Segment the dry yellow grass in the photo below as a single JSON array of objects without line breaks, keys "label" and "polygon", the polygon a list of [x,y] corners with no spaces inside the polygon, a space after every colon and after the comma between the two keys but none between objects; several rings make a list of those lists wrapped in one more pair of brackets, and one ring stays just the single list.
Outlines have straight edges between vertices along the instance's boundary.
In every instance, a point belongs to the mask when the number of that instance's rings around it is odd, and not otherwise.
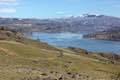
[{"label": "dry yellow grass", "polygon": [[[86,76],[90,77],[88,79],[91,80],[90,78],[92,78],[92,80],[110,80],[113,78],[111,77],[120,72],[120,65],[118,64],[114,64],[103,62],[98,59],[93,58],[83,54],[79,55],[73,54],[77,52],[75,52],[68,49],[64,49],[52,47],[45,43],[35,41],[31,40],[27,40],[26,43],[22,43],[11,41],[0,41],[0,65],[1,69],[0,74],[0,79],[5,80],[17,80],[25,78],[32,78],[29,80],[35,80],[34,78],[38,77],[41,78],[50,76],[53,78],[59,78],[61,74],[62,76],[69,75],[66,73],[71,73],[71,75],[77,74],[81,75],[81,78],[85,78],[84,77],[86,78],[82,80],[87,80],[87,78]],[[63,55],[64,56],[59,57],[59,56],[62,51]],[[54,72],[57,74],[52,74],[49,72]],[[12,55],[18,55],[16,56],[10,56]],[[76,79],[73,79],[71,77],[71,80],[74,80]],[[70,78],[70,76],[69,79],[65,79],[68,80],[70,80]],[[78,78],[77,80],[79,80]]]},{"label": "dry yellow grass", "polygon": [[86,51],[77,49],[77,51],[67,48],[65,49],[61,48],[57,48],[49,45],[46,43],[41,42],[33,40],[27,39],[22,40],[24,41],[16,42],[16,40],[9,38],[9,40],[0,40],[0,80],[120,80],[120,74],[119,76],[120,70],[120,64],[114,64],[110,63],[110,60],[103,57],[95,53],[91,55],[92,54],[86,54]]}]

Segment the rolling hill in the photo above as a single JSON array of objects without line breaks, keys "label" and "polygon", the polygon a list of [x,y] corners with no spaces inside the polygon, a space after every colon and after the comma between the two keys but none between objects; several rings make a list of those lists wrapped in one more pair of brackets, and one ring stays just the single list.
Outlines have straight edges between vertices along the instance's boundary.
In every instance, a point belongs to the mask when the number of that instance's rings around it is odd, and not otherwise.
[{"label": "rolling hill", "polygon": [[[34,40],[29,39],[23,36],[21,33],[13,31],[6,29],[0,29],[0,80],[102,80],[119,80],[120,78],[120,56],[115,54],[113,54],[107,53],[109,54],[102,53],[98,53],[100,54],[89,52],[87,51],[82,49],[69,47],[70,48],[59,48],[51,46],[49,44]],[[17,35],[20,34],[22,35]]]}]

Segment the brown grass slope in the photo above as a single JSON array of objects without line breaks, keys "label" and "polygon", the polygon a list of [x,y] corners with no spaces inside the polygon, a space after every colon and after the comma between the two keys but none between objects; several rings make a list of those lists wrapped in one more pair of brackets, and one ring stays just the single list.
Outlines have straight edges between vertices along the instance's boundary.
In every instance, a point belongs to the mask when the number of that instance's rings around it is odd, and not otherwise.
[{"label": "brown grass slope", "polygon": [[[99,55],[95,53],[90,53],[82,49],[70,48],[62,49],[64,48],[58,48],[51,46],[46,43],[41,42],[33,40],[27,39],[20,35],[20,36],[17,35],[18,33],[7,30],[0,30],[0,34],[4,34],[5,37],[0,40],[0,80],[120,80],[120,67],[119,60],[112,59],[107,57],[103,55]],[[8,37],[8,32],[10,33]]]}]

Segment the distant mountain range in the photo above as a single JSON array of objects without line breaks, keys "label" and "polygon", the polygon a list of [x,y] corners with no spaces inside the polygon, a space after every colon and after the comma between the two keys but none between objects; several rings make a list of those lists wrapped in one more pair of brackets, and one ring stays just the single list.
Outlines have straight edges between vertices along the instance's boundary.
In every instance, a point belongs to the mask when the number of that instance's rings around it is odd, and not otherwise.
[{"label": "distant mountain range", "polygon": [[9,28],[17,30],[21,32],[29,32],[33,31],[48,32],[75,32],[75,33],[83,31],[84,32],[95,32],[108,31],[115,30],[120,31],[120,18],[108,16],[102,15],[91,15],[87,14],[83,16],[78,16],[74,17],[74,16],[63,18],[46,19],[31,19],[27,18],[29,19],[12,18],[0,18],[0,26],[9,26]]}]

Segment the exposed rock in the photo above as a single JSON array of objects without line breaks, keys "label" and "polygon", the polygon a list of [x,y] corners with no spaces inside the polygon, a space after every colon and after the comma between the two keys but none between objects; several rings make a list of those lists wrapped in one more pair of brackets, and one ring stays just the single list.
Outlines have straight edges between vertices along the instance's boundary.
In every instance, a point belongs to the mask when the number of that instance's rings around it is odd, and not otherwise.
[{"label": "exposed rock", "polygon": [[1,27],[3,28],[0,28],[0,40],[14,40],[18,42],[22,42],[24,39],[23,35],[20,33],[15,31],[9,30],[5,28]]},{"label": "exposed rock", "polygon": [[113,63],[115,62],[113,61],[117,61],[120,62],[120,55],[107,53],[98,53],[98,55],[102,55],[101,56],[106,58],[110,60],[112,64]]},{"label": "exposed rock", "polygon": [[68,49],[73,51],[77,53],[75,54],[87,54],[89,53],[85,50],[80,48],[68,47]]}]

